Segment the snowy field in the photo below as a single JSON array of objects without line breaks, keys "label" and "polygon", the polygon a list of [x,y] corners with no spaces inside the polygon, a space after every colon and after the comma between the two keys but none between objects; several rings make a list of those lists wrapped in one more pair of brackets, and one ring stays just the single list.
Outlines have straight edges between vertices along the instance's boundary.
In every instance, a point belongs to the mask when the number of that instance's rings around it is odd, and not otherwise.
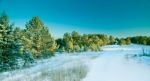
[{"label": "snowy field", "polygon": [[9,72],[6,72],[0,73],[0,81],[150,81],[150,57],[133,57],[131,56],[143,54],[143,48],[145,53],[150,53],[150,46],[134,45],[121,46],[115,45],[109,45],[102,47],[103,51],[99,52],[87,52],[76,54],[78,53],[70,54],[57,54],[56,56],[49,59],[41,60],[36,63],[38,64],[34,66],[29,68],[17,70]]},{"label": "snowy field", "polygon": [[131,56],[136,54],[138,55],[143,53],[143,49],[147,51],[144,52],[146,52],[150,51],[150,47],[148,46],[131,45],[129,46],[122,46],[124,47],[116,46],[105,46],[103,49],[103,54],[96,59],[91,62],[90,66],[90,70],[87,75],[82,81],[150,81],[150,57],[139,57],[135,58],[131,57],[127,57],[128,55],[132,55]]},{"label": "snowy field", "polygon": [[34,66],[29,68],[17,70],[9,72],[6,72],[0,73],[0,81],[79,81],[85,77],[88,71],[88,63],[93,59],[99,55],[98,53],[95,53],[94,52],[92,56],[90,52],[88,53],[84,53],[76,54],[78,53],[70,54],[57,54],[56,56],[49,59],[47,59],[41,60],[36,62],[38,63]]}]

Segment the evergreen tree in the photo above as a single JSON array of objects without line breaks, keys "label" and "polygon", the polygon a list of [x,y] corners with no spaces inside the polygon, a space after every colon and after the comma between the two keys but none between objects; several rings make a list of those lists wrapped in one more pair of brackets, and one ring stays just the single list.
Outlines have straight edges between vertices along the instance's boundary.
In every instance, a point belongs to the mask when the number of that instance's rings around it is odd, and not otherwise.
[{"label": "evergreen tree", "polygon": [[116,41],[114,37],[112,36],[109,37],[110,43],[111,44],[115,44]]},{"label": "evergreen tree", "polygon": [[65,41],[62,39],[60,38],[56,40],[57,46],[58,47],[57,52],[65,52]]},{"label": "evergreen tree", "polygon": [[79,33],[75,31],[74,30],[71,34],[73,41],[73,51],[77,52],[81,51],[80,48],[81,46],[82,48],[81,41],[81,37]]},{"label": "evergreen tree", "polygon": [[73,40],[70,34],[69,33],[65,33],[64,36],[65,46],[65,50],[66,48],[67,52],[72,52],[73,50],[73,46],[74,48],[73,44]]},{"label": "evergreen tree", "polygon": [[89,47],[89,39],[88,35],[85,34],[83,35],[81,40],[83,41],[81,42],[83,47],[83,51],[88,51]]},{"label": "evergreen tree", "polygon": [[56,49],[56,45],[55,41],[51,36],[48,29],[39,18],[40,17],[33,17],[26,25],[26,29],[24,30],[26,35],[25,34],[25,38],[28,38],[26,39],[31,40],[31,41],[30,45],[31,44],[29,48],[26,48],[30,50],[35,58],[37,58],[41,57],[45,55],[47,56],[51,56],[55,50]]},{"label": "evergreen tree", "polygon": [[17,64],[17,57],[19,56],[19,52],[18,52],[20,48],[20,44],[18,42],[14,41],[13,31],[12,29],[13,25],[9,25],[9,20],[7,15],[6,14],[2,14],[0,18],[0,67],[1,65],[0,69],[1,68],[0,70],[7,69],[12,69],[16,68]]}]

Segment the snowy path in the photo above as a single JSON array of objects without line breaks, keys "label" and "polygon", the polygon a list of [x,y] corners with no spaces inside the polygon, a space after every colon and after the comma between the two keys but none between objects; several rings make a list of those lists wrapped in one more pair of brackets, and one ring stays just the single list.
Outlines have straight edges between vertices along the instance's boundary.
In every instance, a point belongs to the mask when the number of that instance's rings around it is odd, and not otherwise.
[{"label": "snowy path", "polygon": [[[85,81],[150,81],[150,68],[147,64],[143,63],[139,63],[139,62],[133,59],[129,59],[125,58],[126,53],[127,54],[140,53],[139,49],[141,48],[132,49],[134,48],[130,49],[129,47],[128,49],[124,48],[120,48],[114,49],[116,48],[111,49],[109,46],[109,48],[105,47],[107,48],[104,48],[104,55],[101,56],[93,61],[92,60],[92,64],[90,66],[90,70],[85,79],[82,80]],[[118,54],[119,53],[121,54]]]}]

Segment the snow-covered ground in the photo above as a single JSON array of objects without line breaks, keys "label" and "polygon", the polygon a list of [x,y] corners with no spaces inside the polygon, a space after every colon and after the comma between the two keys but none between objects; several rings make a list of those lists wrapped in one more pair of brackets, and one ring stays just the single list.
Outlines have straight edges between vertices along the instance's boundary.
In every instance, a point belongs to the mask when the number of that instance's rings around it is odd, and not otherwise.
[{"label": "snow-covered ground", "polygon": [[127,57],[127,55],[136,54],[142,54],[144,49],[148,51],[149,50],[150,52],[150,47],[148,46],[134,45],[124,46],[120,46],[114,45],[116,46],[107,46],[103,47],[103,55],[99,56],[99,57],[89,64],[90,68],[90,70],[86,77],[86,78],[83,79],[83,81],[150,81],[150,66],[148,65],[150,62],[150,57],[145,57],[133,58]]},{"label": "snow-covered ground", "polygon": [[[98,56],[99,55],[98,53],[90,52],[88,53],[83,53],[77,54],[79,53],[65,54],[58,54],[55,56],[49,59],[39,60],[35,66],[29,68],[17,70],[9,72],[6,72],[0,73],[0,81],[80,81],[80,79],[84,78],[86,75],[88,71],[88,67],[87,66],[91,59],[92,59]],[[90,54],[93,53],[93,55]]]},{"label": "snow-covered ground", "polygon": [[131,57],[137,54],[141,54],[143,53],[143,49],[147,51],[144,52],[149,52],[150,50],[150,46],[134,45],[121,46],[115,45],[109,45],[102,47],[103,51],[99,52],[87,52],[76,54],[78,53],[70,54],[57,54],[56,56],[49,59],[46,59],[38,61],[36,65],[32,67],[24,69],[17,70],[9,72],[6,72],[0,73],[0,81],[150,81],[150,57]]}]

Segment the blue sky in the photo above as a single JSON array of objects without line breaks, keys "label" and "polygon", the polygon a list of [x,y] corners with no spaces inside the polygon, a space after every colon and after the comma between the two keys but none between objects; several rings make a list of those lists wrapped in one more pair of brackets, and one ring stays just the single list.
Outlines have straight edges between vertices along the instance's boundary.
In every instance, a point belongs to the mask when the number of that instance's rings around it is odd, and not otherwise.
[{"label": "blue sky", "polygon": [[45,25],[49,27],[50,30],[54,37],[61,37],[66,32],[71,32],[75,30],[76,31],[80,32],[81,34],[86,33],[100,33],[107,34],[119,37],[141,35],[150,35],[150,0],[0,0],[0,11],[6,10],[5,11],[9,16],[11,22],[15,22],[16,25],[21,27],[24,28],[24,24],[34,16],[39,16],[45,24]]}]

